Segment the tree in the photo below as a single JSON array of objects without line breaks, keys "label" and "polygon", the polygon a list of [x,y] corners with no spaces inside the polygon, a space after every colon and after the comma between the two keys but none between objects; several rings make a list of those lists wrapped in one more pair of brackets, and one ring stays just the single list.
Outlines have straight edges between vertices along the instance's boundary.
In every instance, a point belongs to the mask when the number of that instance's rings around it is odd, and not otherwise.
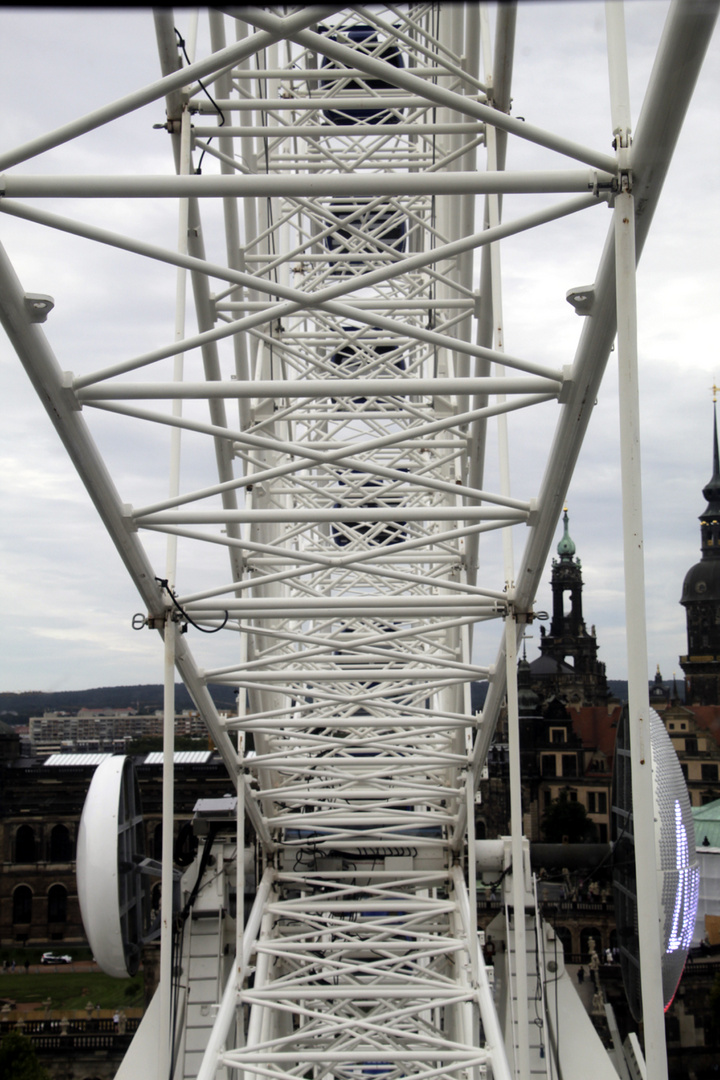
[{"label": "tree", "polygon": [[32,1040],[16,1031],[10,1031],[0,1041],[0,1076],[5,1080],[50,1080],[48,1071],[39,1063]]},{"label": "tree", "polygon": [[542,825],[545,841],[549,843],[567,843],[594,842],[597,838],[597,831],[595,823],[589,818],[584,806],[579,802],[570,800],[567,791],[561,791],[559,797],[551,802],[544,814],[542,820]]}]

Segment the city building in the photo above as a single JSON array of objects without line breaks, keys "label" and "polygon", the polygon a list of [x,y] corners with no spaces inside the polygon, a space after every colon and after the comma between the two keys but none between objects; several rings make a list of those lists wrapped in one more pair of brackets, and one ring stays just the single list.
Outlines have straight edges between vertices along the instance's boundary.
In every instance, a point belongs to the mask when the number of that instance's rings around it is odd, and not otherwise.
[{"label": "city building", "polygon": [[681,602],[686,611],[687,633],[687,654],[680,657],[680,663],[685,675],[685,700],[688,705],[720,705],[720,456],[718,450],[717,415],[714,405],[713,447],[713,473],[702,494],[708,503],[701,517],[701,559],[687,573],[683,584]]},{"label": "city building", "polygon": [[[79,823],[87,791],[97,765],[109,755],[101,753],[52,755],[46,759],[19,757],[19,737],[4,725],[0,730],[0,926],[0,956],[19,959],[22,946],[62,943],[63,952],[86,941],[80,916],[75,875],[75,854]],[[218,754],[206,750],[175,753],[175,836],[191,817],[198,798],[221,798],[232,790],[225,765]],[[158,860],[161,856],[162,787],[162,755],[150,753],[136,757],[145,829],[145,848],[148,855]]]},{"label": "city building", "polygon": [[[576,546],[569,534],[569,518],[566,507],[563,518],[564,532],[557,546],[558,559],[553,559],[551,576],[552,610],[549,631],[541,624],[540,657],[530,664],[531,688],[546,700],[552,692],[562,698],[567,704],[596,705],[605,703],[610,698],[604,664],[597,659],[598,647],[594,625],[588,632],[583,616],[582,596],[583,586],[581,561],[576,555]],[[570,599],[566,609],[566,597]]]},{"label": "city building", "polygon": [[[163,712],[158,710],[145,714],[137,714],[133,708],[113,709],[90,709],[82,708],[74,712],[47,711],[40,717],[32,717],[29,721],[29,736],[34,754],[40,757],[58,753],[88,753],[99,752],[124,753],[132,741],[139,738],[161,738],[163,733]],[[175,737],[190,737],[207,740],[207,730],[198,713],[192,710],[185,710],[175,716]]]},{"label": "city building", "polygon": [[720,793],[720,747],[712,733],[701,726],[694,708],[684,705],[676,700],[659,713],[663,721],[679,760],[687,785],[692,807],[700,807],[715,801]]},{"label": "city building", "polygon": [[[612,767],[616,729],[622,707],[609,694],[604,664],[597,659],[598,646],[595,628],[588,632],[583,615],[583,584],[581,563],[569,531],[569,516],[566,508],[563,517],[563,534],[557,546],[558,559],[553,559],[551,576],[552,610],[549,632],[541,626],[540,657],[529,663],[524,653],[518,667],[518,688],[525,833],[531,841],[544,840],[543,818],[557,801],[577,802],[584,810],[588,825],[588,837],[605,843],[609,838]],[[480,836],[509,834],[506,719],[502,718],[488,762],[487,775],[481,783],[476,827]]]}]

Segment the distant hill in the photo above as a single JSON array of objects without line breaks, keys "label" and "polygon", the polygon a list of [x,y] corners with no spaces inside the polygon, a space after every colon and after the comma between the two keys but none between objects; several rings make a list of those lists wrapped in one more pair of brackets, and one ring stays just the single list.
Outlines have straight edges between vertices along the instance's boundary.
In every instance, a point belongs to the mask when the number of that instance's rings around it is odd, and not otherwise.
[{"label": "distant hill", "polygon": [[608,679],[607,682],[609,690],[613,697],[623,703],[627,702],[628,695],[627,686],[628,688],[627,680],[616,680]]},{"label": "distant hill", "polygon": [[[83,707],[112,709],[134,707],[140,712],[152,711],[163,708],[163,688],[161,684],[153,685],[134,685],[51,692],[29,691],[21,693],[0,693],[0,719],[11,724],[24,724],[29,717],[42,715],[46,711],[65,711],[74,712]],[[210,693],[219,709],[234,710],[237,699],[232,688],[223,686],[210,686]],[[475,713],[483,707],[488,688],[487,681],[471,683],[472,708]],[[613,696],[622,702],[627,702],[627,680],[608,680],[608,686]],[[176,684],[176,707],[178,711],[194,707],[190,697],[183,684]],[[672,690],[673,684],[671,680],[662,683],[668,690]],[[677,687],[682,699],[684,687],[680,681]]]},{"label": "distant hill", "polygon": [[[161,684],[153,685],[134,685],[98,688],[74,691],[6,693],[0,692],[0,718],[11,724],[23,724],[32,716],[40,716],[46,711],[62,711],[75,712],[81,708],[114,709],[132,707],[141,712],[152,711],[163,708],[163,688]],[[210,693],[217,706],[222,709],[235,709],[236,697],[231,687],[210,687]],[[178,711],[194,707],[192,701],[183,684],[176,684],[176,707]]]}]

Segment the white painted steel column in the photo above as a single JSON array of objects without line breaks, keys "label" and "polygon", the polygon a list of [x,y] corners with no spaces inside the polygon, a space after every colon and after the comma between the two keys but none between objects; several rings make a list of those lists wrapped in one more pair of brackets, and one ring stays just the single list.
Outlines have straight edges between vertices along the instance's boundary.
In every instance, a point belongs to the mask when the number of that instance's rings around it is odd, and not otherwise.
[{"label": "white painted steel column", "polygon": [[[266,906],[275,878],[275,871],[267,868],[257,890],[255,899],[245,931],[243,950],[238,961],[232,968],[196,1080],[214,1080],[217,1070],[217,1057],[222,1050],[229,1034],[238,1004],[238,995],[242,988],[244,976],[250,961],[251,953],[257,939]],[[244,861],[240,856],[240,849],[238,849],[238,861]]]},{"label": "white painted steel column", "polygon": [[[240,985],[242,985],[243,972],[244,926],[245,904],[245,870],[244,847],[246,801],[245,760],[245,734],[239,731],[237,737],[238,744],[236,830],[237,842],[236,857],[236,944],[235,965]],[[240,693],[238,697],[246,698],[246,694]]]},{"label": "white painted steel column", "polygon": [[648,683],[641,483],[636,317],[634,221],[634,198],[626,192],[617,197],[614,211],[615,223],[617,280],[619,394],[626,622],[627,634],[629,727],[630,732],[637,899],[640,916],[638,926],[646,1059],[649,1076],[661,1080],[667,1076],[661,966],[661,929],[657,874]]},{"label": "white painted steel column", "polygon": [[[522,798],[520,756],[519,711],[517,684],[517,626],[512,613],[505,617],[506,670],[507,674],[508,748],[511,814],[512,890],[514,929],[516,1002],[515,1016],[517,1024],[518,1052],[515,1062],[516,1071],[520,1080],[529,1080],[529,1031],[525,921],[525,892],[523,838]],[[509,979],[508,993],[512,993],[512,983]]]},{"label": "white painted steel column", "polygon": [[608,57],[611,110],[613,133],[617,138],[619,147],[628,147],[630,134],[632,129],[624,15],[624,4],[615,0],[606,0],[605,8],[608,45]]},{"label": "white painted steel column", "polygon": [[630,135],[631,123],[623,5],[607,1],[606,12],[612,123],[620,169],[622,190],[615,200],[614,213],[621,466],[629,711],[635,858],[641,986],[643,1009],[644,1045],[648,1074],[654,1080],[664,1080],[668,1076],[662,986],[662,926],[659,895],[653,786],[646,631],[637,334],[635,202],[632,192]]},{"label": "white painted steel column", "polygon": [[477,919],[477,876],[476,853],[475,818],[475,794],[472,771],[468,769],[465,773],[465,790],[468,821],[467,826],[467,889],[471,901],[469,907],[468,950],[469,948],[473,984],[477,986],[479,975],[477,969],[477,960],[476,951],[474,947],[477,941],[478,930]]},{"label": "white painted steel column", "polygon": [[158,1046],[159,1080],[166,1080],[170,1075],[172,1018],[172,947],[173,925],[173,864],[174,824],[174,731],[175,709],[175,650],[177,626],[170,615],[165,623],[164,646],[163,790],[162,795],[162,845],[160,975],[158,992],[160,996],[160,1017],[158,1027]]},{"label": "white painted steel column", "polygon": [[[241,242],[237,201],[233,199],[225,199],[223,205],[228,265],[240,270],[241,266]],[[235,360],[235,369],[238,380],[249,379],[246,336],[239,333],[232,338]],[[218,52],[226,47],[223,16],[217,11],[210,10],[209,15],[209,24],[213,49]],[[226,134],[220,134],[226,127],[226,123],[220,123],[217,128],[211,130],[211,138],[217,134],[220,149],[228,158],[232,158],[233,150],[232,138]],[[225,71],[216,80],[215,87],[218,98],[230,97],[231,80],[229,71]],[[249,427],[251,420],[249,406],[241,403],[239,407],[240,427]],[[220,165],[221,173],[226,174],[233,172],[233,168],[229,161],[221,160]],[[243,294],[241,289],[231,294],[234,300],[242,300]],[[194,136],[197,140],[197,128]],[[224,114],[220,119],[225,120]]]},{"label": "white painted steel column", "polygon": [[[505,661],[507,685],[507,715],[511,821],[512,893],[514,933],[512,938],[515,956],[515,1026],[511,1038],[517,1041],[517,1052],[513,1055],[515,1072],[520,1080],[529,1080],[530,1061],[525,920],[525,893],[523,841],[522,790],[517,683],[517,625],[511,611],[505,618]],[[491,309],[493,322],[494,347],[499,353],[504,353],[504,327],[500,246],[496,241],[490,248]],[[498,447],[501,493],[508,498],[510,491],[509,442],[506,415],[499,415],[498,420]],[[506,586],[510,596],[514,593],[514,560],[512,531],[505,527],[502,534]],[[497,129],[489,124],[486,133],[488,169],[498,171]],[[490,194],[487,200],[487,214],[490,228],[498,227],[500,222],[500,200],[497,194]],[[505,377],[505,367],[496,362],[495,371],[499,378]],[[508,978],[508,992],[511,997],[513,992],[512,978]],[[508,954],[508,976],[513,966]],[[498,395],[498,400],[503,400],[505,395]],[[511,1000],[507,1006],[512,1010]]]},{"label": "white painted steel column", "polygon": [[[174,784],[176,624],[170,616],[166,622],[164,642],[164,709],[163,734],[162,825],[161,948],[160,971],[161,1016],[158,1034],[160,1042],[159,1056],[161,1079],[170,1075],[172,1056],[173,1005],[172,988],[173,917]],[[170,427],[169,477],[168,494],[171,499],[178,495],[180,484],[181,427]],[[186,292],[187,270],[179,266],[176,277],[175,341],[181,341],[185,334]],[[189,112],[184,109],[181,124],[181,172],[189,173],[191,149],[191,125]],[[169,589],[175,589],[177,562],[177,537],[168,534],[166,545],[166,562],[165,573]],[[188,218],[188,199],[181,199],[179,207],[178,232],[178,250],[180,254],[187,254]],[[179,384],[183,381],[184,355],[180,352],[173,361],[173,380]],[[178,417],[182,415],[182,398],[172,400],[172,415]]]},{"label": "white painted steel column", "polygon": [[[493,1080],[510,1080],[511,1072],[494,1000],[485,965],[476,934],[474,940],[468,942],[474,969],[478,972],[477,997],[487,1045],[492,1055],[492,1072]],[[451,872],[455,890],[455,895],[462,924],[469,931],[472,921],[472,907],[476,905],[476,897],[467,894],[460,869],[456,865]],[[471,955],[474,946],[475,956]],[[503,841],[496,841],[502,846]]]},{"label": "white painted steel column", "polygon": [[[170,452],[168,498],[173,499],[179,495],[181,443],[182,428],[178,425],[170,427]],[[176,277],[175,342],[183,341],[185,334],[187,269],[178,267]],[[185,109],[182,114],[181,127],[180,167],[182,175],[190,172],[191,147],[191,120],[189,111]],[[187,255],[188,221],[188,199],[180,199],[178,227],[178,252],[182,255]],[[177,555],[177,538],[169,535],[167,539],[166,560],[166,576],[171,588],[175,587]],[[173,383],[182,384],[184,373],[184,353],[178,353],[173,360]],[[182,398],[178,397],[172,400],[172,416],[177,417],[182,416]]]},{"label": "white painted steel column", "polygon": [[[267,1006],[256,1000],[251,1005],[249,1016],[246,1045],[250,1049],[263,1041],[263,1033],[267,1027]],[[268,983],[268,976],[270,965],[270,956],[266,949],[257,954],[253,990],[254,995],[265,989]],[[260,939],[267,940],[271,938],[274,918],[273,912],[266,911],[263,917],[260,930]],[[257,1080],[257,1074],[246,1069],[242,1080]]]}]

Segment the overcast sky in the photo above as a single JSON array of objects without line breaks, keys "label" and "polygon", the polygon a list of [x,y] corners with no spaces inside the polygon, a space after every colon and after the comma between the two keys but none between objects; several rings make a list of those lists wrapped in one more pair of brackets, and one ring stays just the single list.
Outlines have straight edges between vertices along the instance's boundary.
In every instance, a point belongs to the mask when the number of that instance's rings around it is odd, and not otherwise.
[{"label": "overcast sky", "polygon": [[[686,646],[684,613],[678,602],[684,574],[699,556],[699,515],[704,507],[701,490],[711,475],[712,383],[720,377],[720,199],[720,39],[715,34],[641,264],[639,278],[642,440],[650,678],[657,663],[670,679]],[[162,681],[162,653],[159,639],[130,630],[131,617],[142,605],[4,335],[0,334],[0,376],[4,419],[0,431],[2,622],[0,690],[54,690]],[[151,14],[132,9],[91,12],[0,9],[0,33],[3,40],[1,146],[8,149],[159,77]],[[63,369],[101,366],[105,358],[139,353],[172,335],[174,274],[114,257],[114,277],[106,277],[103,251],[0,214],[0,236],[27,291],[51,293],[57,303],[46,328]],[[520,4],[513,98],[515,115],[611,153],[602,3]],[[612,357],[569,496],[571,532],[584,567],[586,622],[594,625],[609,677],[626,678],[616,384]],[[611,214],[597,207],[576,228],[507,244],[503,252],[506,349],[556,366],[571,362],[582,324],[565,300],[566,290],[593,281]],[[152,125],[165,120],[160,102],[17,169],[21,172],[171,172],[170,145]],[[112,221],[100,201],[88,208],[67,200],[61,211],[173,247],[177,212],[169,204],[137,202],[113,209]],[[668,5],[652,0],[633,0],[626,5],[634,122],[639,110]],[[142,501],[146,461],[126,447],[125,479],[136,505]],[[510,142],[507,168],[524,168],[529,151]],[[110,420],[99,436],[103,450],[117,449],[118,430]],[[549,565],[537,598],[539,608],[550,609]],[[524,498],[526,476],[515,477],[512,491]],[[530,660],[537,654],[537,637],[527,643]],[[520,445],[537,433],[518,431]]]}]

